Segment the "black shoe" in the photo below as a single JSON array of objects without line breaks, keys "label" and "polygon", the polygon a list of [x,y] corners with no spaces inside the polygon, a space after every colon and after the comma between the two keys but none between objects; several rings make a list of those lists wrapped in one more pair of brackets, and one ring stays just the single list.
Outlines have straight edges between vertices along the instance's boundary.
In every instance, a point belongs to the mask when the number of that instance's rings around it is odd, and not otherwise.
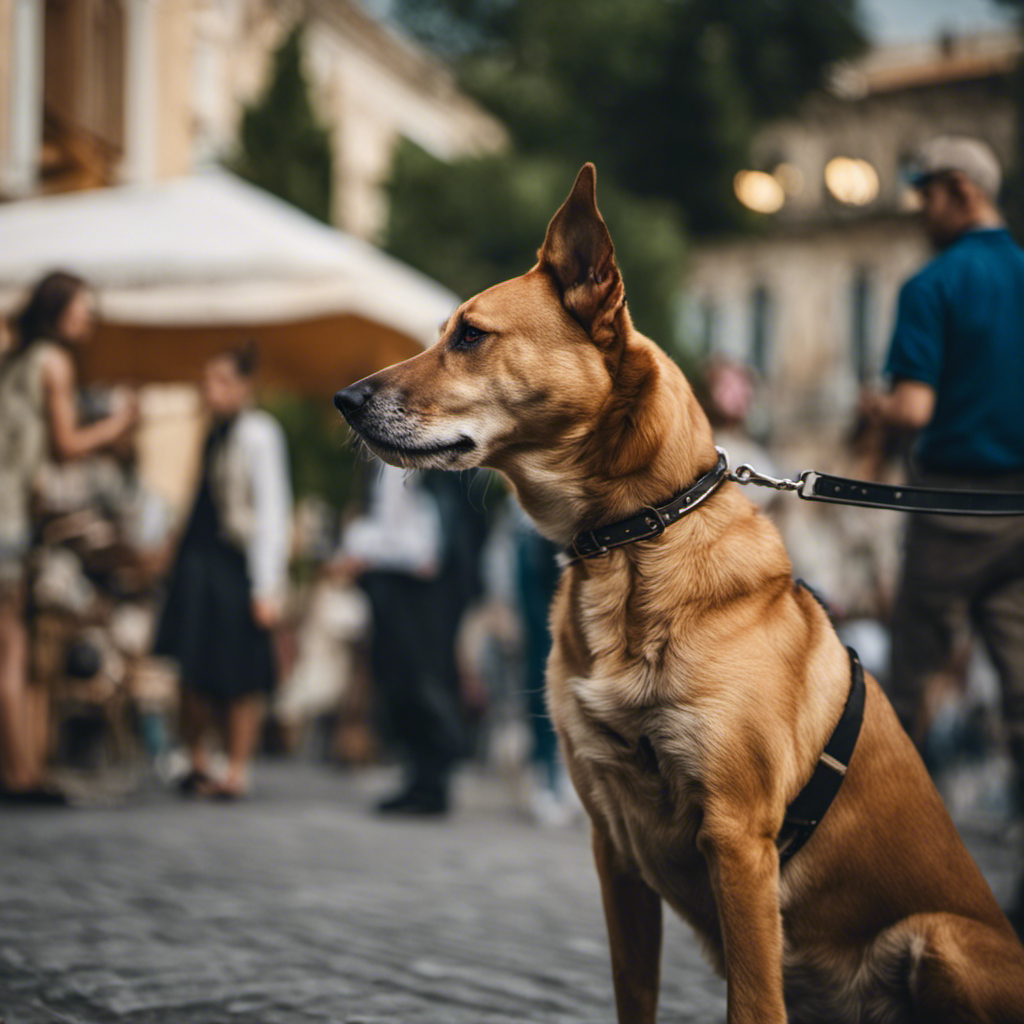
[{"label": "black shoe", "polygon": [[385,798],[374,804],[374,810],[379,813],[385,814],[403,811],[415,801],[415,790],[412,788],[406,788],[391,796]]},{"label": "black shoe", "polygon": [[69,802],[67,794],[52,785],[42,784],[23,790],[0,789],[0,802],[22,806],[67,806]]},{"label": "black shoe", "polygon": [[177,782],[177,791],[182,797],[189,798],[206,793],[213,787],[213,780],[204,772],[192,769]]},{"label": "black shoe", "polygon": [[393,796],[380,801],[376,806],[377,813],[385,815],[437,816],[448,814],[449,803],[446,791],[438,788],[425,789],[413,786],[403,790]]}]

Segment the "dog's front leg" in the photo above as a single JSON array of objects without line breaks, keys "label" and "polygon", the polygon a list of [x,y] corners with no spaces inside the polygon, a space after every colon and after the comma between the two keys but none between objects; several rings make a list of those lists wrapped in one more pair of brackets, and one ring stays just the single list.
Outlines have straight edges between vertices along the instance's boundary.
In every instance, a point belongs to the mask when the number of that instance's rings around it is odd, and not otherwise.
[{"label": "dog's front leg", "polygon": [[726,971],[729,1024],[786,1024],[782,974],[783,939],[778,889],[779,881],[778,854],[773,839],[752,834],[733,816],[723,820],[707,812],[697,842],[707,861],[721,926]]},{"label": "dog's front leg", "polygon": [[662,913],[661,898],[636,874],[624,869],[608,837],[595,822],[592,840],[610,943],[613,978],[619,1024],[655,1024],[659,986],[662,933]]}]

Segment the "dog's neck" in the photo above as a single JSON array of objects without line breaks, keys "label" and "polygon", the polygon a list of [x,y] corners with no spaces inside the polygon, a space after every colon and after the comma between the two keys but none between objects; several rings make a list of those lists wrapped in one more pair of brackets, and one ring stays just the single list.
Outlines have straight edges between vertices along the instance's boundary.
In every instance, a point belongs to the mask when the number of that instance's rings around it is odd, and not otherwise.
[{"label": "dog's neck", "polygon": [[520,502],[544,536],[564,546],[581,530],[593,528],[632,516],[645,507],[664,504],[713,467],[717,459],[710,426],[680,370],[648,341],[637,357],[648,361],[648,374],[635,395],[615,388],[593,422],[585,424],[577,434],[552,447],[518,454],[498,466],[513,486]]}]

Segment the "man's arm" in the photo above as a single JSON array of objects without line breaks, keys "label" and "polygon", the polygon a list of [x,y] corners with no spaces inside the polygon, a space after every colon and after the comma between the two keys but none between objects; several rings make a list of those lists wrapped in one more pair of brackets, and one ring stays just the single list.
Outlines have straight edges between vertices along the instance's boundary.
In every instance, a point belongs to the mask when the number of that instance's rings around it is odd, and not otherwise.
[{"label": "man's arm", "polygon": [[938,386],[943,366],[947,305],[940,275],[927,268],[904,284],[900,292],[896,321],[885,370],[886,375],[894,382],[889,393],[865,392],[861,399],[861,410],[873,423],[905,430],[918,430],[928,425],[934,413]]},{"label": "man's arm", "polygon": [[930,385],[919,381],[903,379],[897,382],[889,393],[867,392],[862,396],[861,409],[874,422],[906,430],[919,430],[931,421],[936,401],[936,390]]}]

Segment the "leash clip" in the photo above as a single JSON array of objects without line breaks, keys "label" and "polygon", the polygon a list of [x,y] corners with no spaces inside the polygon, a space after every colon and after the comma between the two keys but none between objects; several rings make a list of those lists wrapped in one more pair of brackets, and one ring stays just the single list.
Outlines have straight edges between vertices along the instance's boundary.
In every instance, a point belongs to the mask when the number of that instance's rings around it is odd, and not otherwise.
[{"label": "leash clip", "polygon": [[813,470],[803,470],[798,477],[798,485],[795,489],[799,497],[803,499],[812,499],[814,496],[814,487],[819,474]]},{"label": "leash clip", "polygon": [[769,475],[758,472],[749,463],[738,466],[736,470],[729,473],[727,478],[742,485],[754,485],[781,491],[791,491],[802,492],[806,476],[811,471],[804,471],[797,480],[785,478],[775,478]]}]

